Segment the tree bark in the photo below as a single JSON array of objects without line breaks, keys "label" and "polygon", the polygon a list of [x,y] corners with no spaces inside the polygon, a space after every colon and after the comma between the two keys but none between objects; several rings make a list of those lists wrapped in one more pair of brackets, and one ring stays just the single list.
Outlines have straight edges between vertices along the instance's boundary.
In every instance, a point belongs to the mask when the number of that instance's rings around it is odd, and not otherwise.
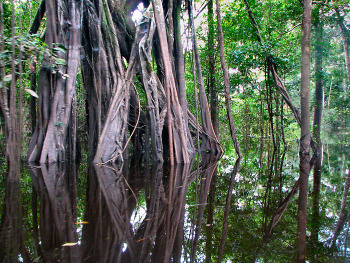
[{"label": "tree bark", "polygon": [[198,80],[198,86],[200,102],[201,112],[201,116],[203,129],[207,136],[202,139],[201,152],[211,152],[215,154],[221,155],[222,151],[223,151],[219,143],[212,124],[211,119],[211,115],[210,115],[208,102],[205,91],[204,84],[201,67],[199,53],[197,44],[195,28],[193,14],[192,4],[192,0],[188,0],[188,8],[190,24],[191,29],[192,33],[192,45],[193,55],[195,58],[196,72]]},{"label": "tree bark", "polygon": [[187,145],[188,139],[184,129],[184,125],[181,107],[179,101],[176,89],[176,85],[173,72],[172,65],[169,55],[169,48],[166,33],[166,28],[162,4],[160,0],[152,0],[154,15],[157,27],[158,37],[159,37],[161,53],[164,67],[165,84],[166,88],[167,104],[168,129],[170,157],[170,163],[174,164],[175,160],[178,163],[190,163],[189,154],[187,150]]},{"label": "tree bark", "polygon": [[175,0],[174,3],[174,51],[175,73],[176,71],[177,87],[179,100],[182,110],[185,125],[184,128],[188,139],[188,143],[187,147],[190,155],[193,156],[195,153],[195,151],[192,138],[190,133],[188,115],[188,106],[186,90],[185,75],[185,64],[183,52],[183,48],[181,34],[181,25],[180,21],[181,15],[181,8],[182,0]]},{"label": "tree bark", "polygon": [[[72,110],[72,101],[75,91],[75,83],[80,57],[80,46],[84,47],[82,58],[82,72],[86,94],[89,160],[98,163],[118,160],[122,162],[128,142],[127,131],[131,131],[131,137],[138,124],[139,117],[130,112],[137,107],[130,107],[130,95],[135,102],[135,92],[130,91],[134,86],[134,81],[137,74],[146,94],[148,119],[142,123],[149,123],[149,127],[142,129],[151,131],[152,156],[154,161],[163,162],[164,139],[172,163],[188,163],[190,156],[194,155],[194,149],[189,127],[189,122],[197,130],[201,130],[198,120],[189,119],[184,74],[184,63],[182,51],[180,28],[180,13],[181,1],[169,2],[153,1],[153,10],[151,5],[144,14],[141,23],[136,27],[140,30],[135,32],[135,27],[131,19],[130,9],[136,2],[121,1],[116,3],[110,0],[87,0],[83,2],[82,26],[80,26],[80,0],[43,0],[32,28],[36,31],[46,11],[46,28],[45,41],[50,48],[57,51],[55,56],[67,63],[65,65],[55,64],[47,56],[40,70],[38,84],[38,121],[29,148],[28,161],[51,162],[65,161],[67,157],[67,143],[76,144],[75,139],[67,141],[67,130],[77,132],[69,126],[75,123],[70,121]],[[206,150],[221,154],[215,134],[212,130],[212,123],[208,114],[208,106],[205,93],[201,95],[204,107],[202,140],[206,146],[208,140],[212,142]],[[152,54],[155,58],[160,79],[153,73]],[[155,18],[158,37],[153,37]],[[58,49],[56,44],[60,44],[66,48],[67,52]],[[163,8],[170,12],[166,21]],[[164,122],[167,126],[169,133],[163,132]],[[128,121],[128,117],[134,120],[135,128]],[[70,148],[75,152],[76,146],[71,144]],[[80,28],[82,28],[82,40],[80,40]],[[141,107],[138,114],[142,115]]]},{"label": "tree bark", "polygon": [[221,11],[220,4],[219,0],[216,0],[217,14],[218,31],[218,35],[220,51],[220,57],[221,65],[223,73],[225,90],[224,89],[225,97],[226,109],[229,122],[230,130],[231,137],[234,144],[235,150],[239,158],[243,157],[242,156],[240,149],[239,142],[237,138],[235,126],[233,120],[232,112],[231,108],[230,89],[229,75],[225,59],[223,36],[223,34],[221,16]]},{"label": "tree bark", "polygon": [[208,16],[207,20],[208,26],[207,50],[208,54],[208,71],[207,90],[210,100],[210,113],[213,126],[215,133],[218,137],[219,126],[218,119],[218,96],[215,74],[215,57],[214,34],[214,21],[213,4],[213,0],[208,0]]},{"label": "tree bark", "polygon": [[349,55],[350,35],[350,30],[345,26],[344,21],[344,17],[341,16],[340,11],[338,8],[335,8],[336,14],[336,20],[340,28],[341,33],[341,37],[343,42],[345,57],[346,70],[347,74],[348,82],[349,88],[350,86],[350,59]]},{"label": "tree bark", "polygon": [[56,53],[58,58],[62,59],[67,63],[64,65],[52,65],[52,61],[47,58],[43,63],[39,78],[38,94],[40,94],[38,104],[38,122],[29,147],[28,156],[28,161],[33,162],[38,161],[41,163],[51,163],[65,161],[66,157],[66,138],[67,130],[71,113],[72,100],[72,96],[75,92],[75,85],[80,59],[80,50],[81,42],[80,35],[81,1],[75,0],[62,0],[60,1],[46,0],[46,13],[47,19],[45,41],[51,48],[55,48],[54,44],[61,44],[66,48],[66,52],[58,50]]},{"label": "tree bark", "polygon": [[42,1],[35,17],[31,27],[29,31],[30,34],[36,34],[40,26],[42,19],[43,18],[46,11],[46,0],[42,0]]},{"label": "tree bark", "polygon": [[320,20],[319,7],[315,11],[314,19],[315,18],[314,24],[316,37],[315,48],[316,55],[315,62],[315,72],[316,76],[315,89],[315,99],[313,129],[313,136],[318,152],[313,169],[313,186],[312,199],[311,240],[315,245],[318,241],[318,233],[320,229],[319,210],[321,179],[322,157],[321,125],[324,100],[323,81],[323,68],[322,64],[323,54],[322,56],[323,48],[323,25]]},{"label": "tree bark", "polygon": [[[6,159],[8,166],[8,177],[19,178],[20,168],[20,142],[21,144],[20,135],[20,127],[19,123],[20,117],[18,109],[20,101],[17,97],[16,85],[17,81],[15,59],[16,61],[15,46],[15,39],[16,35],[15,22],[15,11],[14,3],[12,0],[11,5],[11,42],[10,67],[7,71],[3,59],[0,65],[0,73],[1,85],[2,85],[0,93],[0,107],[4,121],[4,131],[6,151]],[[4,36],[4,17],[3,2],[0,0],[0,35],[2,39]],[[4,41],[0,38],[0,53],[4,52]],[[11,81],[4,81],[5,76],[11,76]]]},{"label": "tree bark", "polygon": [[301,75],[301,98],[300,102],[301,108],[301,132],[299,156],[300,156],[300,175],[299,179],[300,183],[298,209],[298,245],[297,262],[305,262],[306,250],[306,233],[307,211],[308,180],[310,169],[310,163],[309,158],[311,137],[310,133],[309,102],[310,72],[310,39],[311,17],[311,0],[305,0],[303,10],[302,39],[301,50],[302,48]]}]

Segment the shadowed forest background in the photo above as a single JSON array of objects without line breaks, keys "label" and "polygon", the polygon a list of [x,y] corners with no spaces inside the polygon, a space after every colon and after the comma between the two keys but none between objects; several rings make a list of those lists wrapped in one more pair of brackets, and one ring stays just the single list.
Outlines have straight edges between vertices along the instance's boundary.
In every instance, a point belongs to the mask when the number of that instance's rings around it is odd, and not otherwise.
[{"label": "shadowed forest background", "polygon": [[0,262],[349,262],[349,242],[350,130],[350,8],[348,0],[329,1],[293,0],[238,0],[222,1],[182,0],[123,1],[101,0],[0,0],[0,218]]}]

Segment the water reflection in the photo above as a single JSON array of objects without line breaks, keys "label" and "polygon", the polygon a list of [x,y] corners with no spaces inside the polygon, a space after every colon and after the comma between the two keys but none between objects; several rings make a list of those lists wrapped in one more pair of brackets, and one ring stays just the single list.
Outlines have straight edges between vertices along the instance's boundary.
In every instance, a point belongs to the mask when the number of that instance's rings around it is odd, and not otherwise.
[{"label": "water reflection", "polygon": [[[102,166],[95,166],[90,170],[88,182],[88,197],[85,220],[90,223],[84,225],[82,242],[83,260],[87,262],[169,262],[171,258],[175,262],[180,262],[181,257],[183,234],[183,221],[188,183],[191,165],[180,165],[166,169],[161,165],[140,168],[136,166],[129,172],[126,164],[122,167]],[[138,201],[140,206],[144,206],[141,222],[132,222],[131,218]]]},{"label": "water reflection", "polygon": [[[43,165],[40,167],[31,166],[29,170],[35,191],[38,196],[40,205],[39,209],[40,227],[40,242],[38,237],[34,237],[35,246],[38,250],[38,254],[44,262],[80,262],[80,251],[77,245],[78,241],[76,222],[76,193],[75,189],[76,185],[76,169],[75,165],[70,165],[66,167],[63,163],[52,165]],[[36,215],[36,210],[33,211],[34,228],[37,229]]]},{"label": "water reflection", "polygon": [[[237,160],[230,173],[224,173],[222,168],[217,169],[217,160],[205,155],[200,164],[179,165],[172,167],[160,164],[151,166],[147,163],[125,163],[121,166],[92,166],[87,169],[87,174],[78,174],[78,166],[61,164],[30,167],[28,181],[24,187],[25,175],[9,174],[5,182],[6,189],[1,213],[0,262],[295,262],[296,197],[298,182],[293,182],[283,189],[284,199],[280,200],[280,191],[276,189],[276,202],[268,207],[264,202],[267,188],[261,187],[264,181],[256,178],[245,177],[237,172],[241,160]],[[330,242],[321,242],[332,237],[334,222],[323,220],[319,242],[310,245],[308,250],[310,262],[347,262],[346,241],[341,241],[344,253],[329,250]]]},{"label": "water reflection", "polygon": [[20,178],[19,173],[13,171],[8,174],[5,186],[6,186],[5,199],[3,204],[3,208],[1,220],[0,237],[0,262],[17,262],[20,254],[22,258],[26,262],[30,262],[30,257],[28,252],[25,246],[25,238],[24,233],[22,216],[21,197]]}]

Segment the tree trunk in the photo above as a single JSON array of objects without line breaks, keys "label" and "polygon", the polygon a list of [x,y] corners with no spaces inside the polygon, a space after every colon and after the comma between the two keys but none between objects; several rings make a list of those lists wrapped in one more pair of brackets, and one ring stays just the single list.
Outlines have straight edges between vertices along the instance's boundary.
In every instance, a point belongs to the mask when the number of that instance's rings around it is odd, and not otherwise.
[{"label": "tree trunk", "polygon": [[300,156],[300,177],[299,179],[300,183],[298,209],[298,245],[297,262],[305,262],[306,250],[306,236],[307,206],[308,184],[308,178],[310,170],[310,163],[309,159],[311,136],[310,137],[309,114],[309,98],[310,76],[310,39],[311,17],[311,0],[305,0],[304,4],[302,32],[302,42],[301,46],[302,50],[301,75],[301,132],[299,156]]},{"label": "tree trunk", "polygon": [[198,80],[198,84],[200,103],[201,111],[202,125],[203,129],[207,136],[202,139],[202,143],[201,148],[202,152],[210,152],[220,155],[223,151],[219,143],[212,124],[211,119],[211,115],[210,115],[208,102],[205,91],[200,61],[199,54],[196,37],[195,27],[194,22],[192,4],[192,0],[188,1],[188,6],[190,25],[192,32],[192,45],[193,55],[195,58],[196,72]]},{"label": "tree trunk", "polygon": [[173,164],[175,160],[178,163],[190,163],[189,154],[187,150],[188,139],[184,127],[182,112],[177,93],[175,81],[171,61],[169,55],[169,48],[167,39],[164,15],[162,5],[160,0],[152,0],[154,15],[157,27],[158,37],[160,42],[160,46],[164,69],[165,84],[166,90],[167,106],[168,128],[169,145],[170,155],[170,163]]},{"label": "tree trunk", "polygon": [[324,102],[323,81],[322,51],[323,53],[323,25],[321,21],[320,22],[319,7],[315,11],[315,20],[314,24],[316,37],[315,48],[316,55],[315,62],[315,72],[316,76],[315,91],[315,106],[313,126],[313,137],[315,141],[318,153],[313,169],[313,180],[312,207],[311,240],[315,245],[318,241],[318,233],[320,229],[320,225],[319,216],[320,218],[319,209],[321,181],[322,152],[321,129],[321,125],[323,106]]},{"label": "tree trunk", "polygon": [[[12,0],[11,5],[11,43],[10,68],[9,70],[11,79],[10,81],[3,81],[7,73],[6,68],[5,61],[1,59],[0,70],[1,87],[0,96],[0,107],[4,121],[4,131],[6,150],[6,159],[8,166],[8,177],[16,178],[19,177],[20,169],[20,126],[19,122],[21,113],[18,109],[20,102],[20,98],[17,98],[16,83],[17,83],[15,59],[17,59],[15,53],[15,39],[16,35],[15,24],[15,18],[14,3]],[[3,2],[0,0],[0,37],[4,38],[4,17]],[[0,39],[0,53],[4,53],[4,43],[3,39]]]},{"label": "tree trunk", "polygon": [[180,20],[181,16],[181,8],[182,0],[175,0],[174,3],[174,14],[173,12],[174,20],[173,18],[174,24],[174,56],[175,68],[177,83],[177,87],[179,100],[182,110],[185,126],[184,126],[186,134],[187,134],[188,142],[187,148],[190,155],[193,156],[195,153],[195,151],[192,138],[190,133],[188,115],[188,104],[186,95],[185,72],[185,63],[183,55],[183,48],[181,34],[181,24]]},{"label": "tree trunk", "polygon": [[46,0],[46,27],[45,42],[51,48],[57,48],[56,44],[61,44],[67,51],[57,50],[56,53],[57,57],[65,61],[66,65],[56,65],[47,58],[43,63],[40,73],[38,91],[39,95],[38,108],[38,122],[29,147],[28,157],[28,161],[39,161],[40,163],[65,161],[66,157],[66,136],[70,118],[73,94],[75,93],[75,84],[80,58],[80,51],[81,41],[80,37],[81,1],[75,0],[64,0],[58,1]]},{"label": "tree trunk", "polygon": [[346,72],[347,72],[348,84],[350,87],[350,59],[349,55],[350,35],[350,30],[346,28],[345,24],[344,23],[344,16],[343,18],[340,14],[340,10],[337,8],[335,9],[336,13],[336,20],[340,28],[341,33],[341,37],[343,42],[345,56]]},{"label": "tree trunk", "polygon": [[209,93],[210,103],[210,113],[213,126],[215,133],[218,137],[219,126],[218,119],[218,98],[215,75],[215,57],[214,34],[214,21],[213,4],[213,0],[208,0],[208,16],[207,20],[208,26],[208,39],[207,43],[208,61],[208,69],[207,92]]},{"label": "tree trunk", "polygon": [[219,0],[216,0],[217,13],[218,31],[218,35],[220,51],[220,59],[223,72],[225,90],[224,91],[225,95],[225,99],[227,114],[229,122],[230,130],[231,137],[234,144],[235,150],[239,158],[243,157],[242,156],[240,150],[239,142],[236,135],[236,131],[233,119],[231,107],[230,92],[230,87],[229,76],[227,67],[225,59],[224,46],[223,38],[223,34],[221,18],[221,11],[220,4]]},{"label": "tree trunk", "polygon": [[[83,2],[82,25],[80,27],[80,0],[43,0],[32,28],[36,32],[45,11],[47,16],[45,41],[51,49],[56,50],[55,56],[66,63],[56,65],[47,56],[39,73],[38,102],[38,121],[29,148],[28,161],[54,162],[67,160],[67,141],[76,145],[76,140],[66,140],[68,127],[74,125],[74,121],[70,122],[72,111],[72,101],[75,91],[75,83],[80,55],[80,46],[84,47],[82,55],[82,72],[86,95],[89,160],[99,164],[111,161],[123,161],[129,141],[127,134],[128,129],[132,137],[136,129],[150,130],[153,162],[163,162],[164,154],[164,145],[172,163],[189,163],[189,158],[195,153],[189,127],[189,121],[196,131],[201,129],[198,125],[198,120],[189,120],[188,116],[180,26],[180,13],[181,1],[164,2],[164,7],[160,1],[153,1],[153,10],[150,5],[144,13],[140,23],[135,26],[131,19],[130,8],[135,6],[135,1],[123,1],[115,3],[110,0],[87,0]],[[205,93],[201,92],[203,128],[202,137],[206,150],[221,153],[212,126]],[[144,119],[141,107],[130,106],[130,96],[133,102],[138,101],[134,81],[137,74],[146,95],[148,120]],[[159,80],[153,70],[152,56],[156,59]],[[140,127],[139,120],[143,119],[141,124],[149,123],[149,127]],[[170,12],[165,21],[164,9]],[[60,50],[59,44],[64,46],[67,52]],[[82,28],[82,42],[80,38],[80,28]],[[71,144],[74,153],[77,146]],[[168,131],[163,131],[164,122]],[[153,37],[156,29],[159,35]],[[76,132],[74,128],[69,127],[70,131]],[[142,137],[137,140],[142,143]],[[129,124],[128,119],[132,120]]]}]

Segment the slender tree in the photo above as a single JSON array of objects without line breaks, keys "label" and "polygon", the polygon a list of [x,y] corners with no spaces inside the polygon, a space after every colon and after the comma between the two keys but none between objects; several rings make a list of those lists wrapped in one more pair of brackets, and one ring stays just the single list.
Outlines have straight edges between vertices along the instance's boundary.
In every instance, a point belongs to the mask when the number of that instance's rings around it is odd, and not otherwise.
[{"label": "slender tree", "polygon": [[315,76],[315,107],[313,125],[313,137],[315,141],[318,153],[315,162],[313,169],[313,183],[312,204],[313,208],[312,217],[312,225],[311,238],[314,245],[318,241],[319,223],[319,208],[321,181],[322,142],[321,139],[321,129],[324,94],[323,87],[323,68],[322,64],[323,58],[323,24],[321,20],[320,13],[320,8],[318,7],[314,10],[314,14],[313,16],[314,20],[313,24],[315,29]]},{"label": "slender tree", "polygon": [[226,108],[228,118],[229,122],[230,130],[231,137],[234,144],[235,150],[239,158],[242,156],[240,150],[239,142],[236,135],[236,131],[233,119],[231,107],[230,91],[230,87],[229,76],[225,58],[224,47],[223,34],[221,16],[221,9],[219,0],[216,0],[217,24],[218,22],[218,34],[220,53],[220,58],[222,70],[223,71],[224,83],[225,89],[224,89]]},{"label": "slender tree", "polygon": [[339,26],[341,32],[341,36],[343,43],[345,58],[346,69],[348,81],[348,85],[350,86],[350,58],[349,54],[350,36],[350,31],[346,26],[344,22],[344,17],[341,15],[340,10],[339,8],[335,8],[336,13],[336,21]]},{"label": "slender tree", "polygon": [[299,156],[300,156],[300,179],[299,177],[300,184],[299,191],[298,214],[298,245],[297,262],[305,262],[306,250],[306,232],[307,210],[308,180],[310,169],[310,163],[309,159],[311,138],[310,130],[309,105],[310,70],[310,40],[311,18],[311,8],[312,0],[305,0],[303,7],[302,38],[301,48],[302,52],[301,57],[301,98],[300,102],[301,108],[301,132]]},{"label": "slender tree", "polygon": [[204,131],[207,136],[206,138],[202,139],[202,143],[201,150],[204,152],[211,152],[215,154],[221,154],[223,150],[219,144],[218,145],[218,140],[214,130],[209,109],[208,102],[205,91],[204,86],[204,81],[202,73],[200,60],[198,47],[197,45],[196,32],[193,13],[193,0],[188,0],[187,7],[188,5],[189,21],[190,25],[192,34],[192,45],[193,53],[196,69],[196,73],[198,81],[198,86],[200,102],[201,110],[202,126]]},{"label": "slender tree", "polygon": [[218,137],[218,125],[219,127],[218,118],[218,98],[215,75],[215,57],[214,34],[214,21],[213,4],[213,0],[209,0],[208,3],[208,18],[207,16],[208,30],[207,50],[208,52],[208,70],[207,91],[208,95],[209,93],[210,105],[210,112],[212,120],[214,131]]}]

